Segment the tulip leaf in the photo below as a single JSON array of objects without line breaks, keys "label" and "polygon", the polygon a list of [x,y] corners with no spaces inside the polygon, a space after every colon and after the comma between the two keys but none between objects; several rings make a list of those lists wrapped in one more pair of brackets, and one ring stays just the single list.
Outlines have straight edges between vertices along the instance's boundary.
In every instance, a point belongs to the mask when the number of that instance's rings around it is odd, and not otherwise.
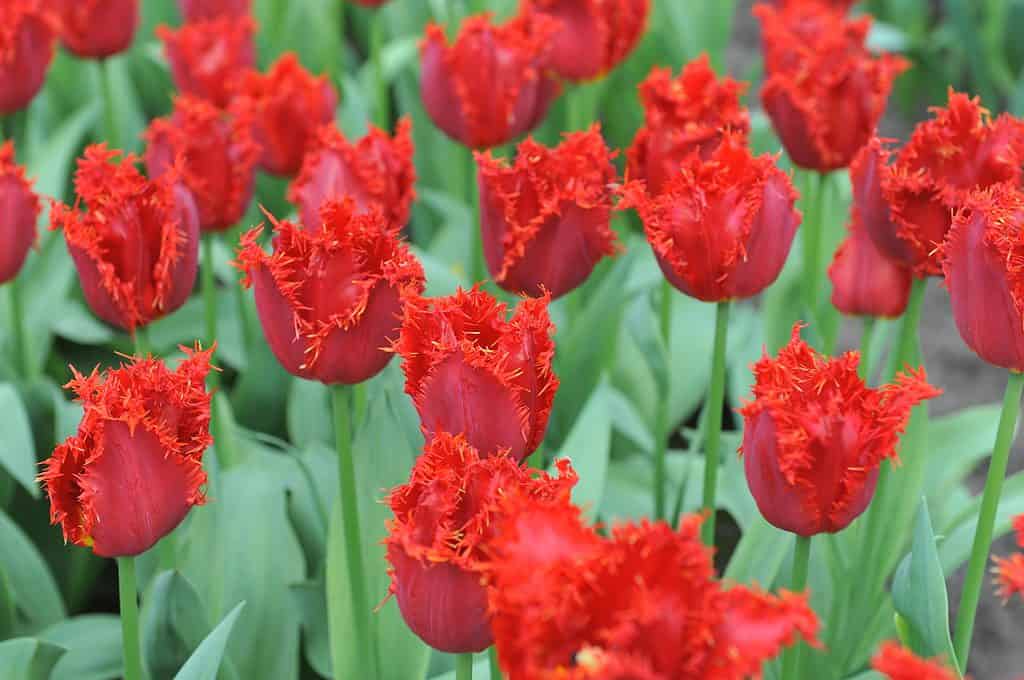
[{"label": "tulip leaf", "polygon": [[245,605],[244,601],[237,604],[202,642],[178,673],[174,676],[174,680],[215,680],[223,659],[227,643],[236,621]]},{"label": "tulip leaf", "polygon": [[287,408],[287,422],[289,439],[298,449],[304,449],[315,443],[333,445],[333,428],[331,420],[330,394],[328,388],[320,382],[293,377],[290,384]]},{"label": "tulip leaf", "polygon": [[121,621],[117,616],[104,614],[89,614],[62,620],[38,634],[41,640],[67,649],[54,668],[49,680],[111,680],[122,677],[123,673]]},{"label": "tulip leaf", "polygon": [[5,640],[0,643],[0,667],[4,673],[3,677],[12,680],[49,680],[53,668],[64,653],[65,649],[57,645],[31,638],[22,637]]},{"label": "tulip leaf", "polygon": [[94,316],[81,301],[73,299],[67,299],[63,303],[59,312],[55,315],[52,329],[55,334],[61,337],[78,343],[90,345],[101,345],[111,342],[115,336],[113,331]]},{"label": "tulip leaf", "polygon": [[0,383],[0,467],[4,468],[34,499],[40,496],[40,489],[35,480],[36,470],[35,448],[29,419],[17,390],[10,383]]},{"label": "tulip leaf", "polygon": [[[966,507],[958,516],[958,521],[945,534],[939,552],[944,571],[948,576],[967,561],[972,547],[981,500],[981,493],[970,499]],[[1011,531],[1012,517],[1024,513],[1024,472],[1019,472],[1008,477],[1004,485],[997,512],[993,536],[997,538]]]},{"label": "tulip leaf", "polygon": [[331,677],[330,650],[328,631],[325,584],[322,579],[315,581],[306,581],[292,586],[291,590],[301,614],[305,659],[317,674],[325,678]]},{"label": "tulip leaf", "polygon": [[609,462],[611,431],[609,390],[603,378],[584,406],[556,457],[570,459],[580,479],[572,493],[573,502],[582,508],[585,516],[593,520],[598,513],[605,490]]},{"label": "tulip leaf", "polygon": [[66,615],[61,595],[46,563],[35,546],[12,519],[0,512],[0,556],[0,568],[5,574],[19,611],[32,625],[43,626],[63,619]]},{"label": "tulip leaf", "polygon": [[[489,669],[489,662],[486,658],[483,660],[476,660],[473,664],[473,678],[484,678],[488,677]],[[430,680],[457,680],[455,670],[451,670],[431,677]]]}]

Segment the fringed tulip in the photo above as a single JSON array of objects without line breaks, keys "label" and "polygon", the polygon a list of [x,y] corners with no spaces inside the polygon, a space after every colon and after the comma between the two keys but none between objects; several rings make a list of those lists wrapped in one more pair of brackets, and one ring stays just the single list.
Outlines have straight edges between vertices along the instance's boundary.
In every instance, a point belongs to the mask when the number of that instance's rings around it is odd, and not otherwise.
[{"label": "fringed tulip", "polygon": [[184,18],[187,23],[223,17],[243,18],[251,14],[251,0],[178,0],[177,4]]},{"label": "fringed tulip", "polygon": [[741,409],[745,426],[741,450],[749,488],[764,518],[776,527],[805,537],[825,532],[834,533],[845,528],[866,509],[873,496],[882,460],[897,458],[896,447],[914,406],[942,392],[927,383],[923,369],[897,374],[895,383],[872,389],[856,374],[860,356],[853,351],[836,358],[823,357],[799,338],[799,324],[794,327],[790,343],[779,351],[777,358],[763,357],[754,366],[753,399]]},{"label": "fringed tulip", "polygon": [[[994,572],[999,596],[1006,602],[1014,595],[1024,596],[1024,553],[1017,552],[1005,558],[994,557]],[[1016,516],[1013,520],[1013,526],[1016,536],[1017,547],[1024,549],[1024,514]]]},{"label": "fringed tulip", "polygon": [[[145,178],[135,166],[137,159],[130,154],[116,161],[121,152],[109,150],[103,145],[92,145],[79,161],[74,183],[78,199],[74,207],[56,203],[51,212],[51,228],[61,228],[77,270],[85,299],[95,314],[106,322],[130,332],[176,310],[186,301],[193,288],[197,272],[199,232],[198,215],[192,195],[180,182],[180,172],[171,171],[155,181]],[[77,208],[82,201],[87,205],[84,213]]]},{"label": "fringed tulip", "polygon": [[957,680],[961,677],[953,670],[949,668],[939,659],[926,660],[918,657],[912,652],[895,642],[885,642],[880,648],[878,652],[872,659],[872,668],[889,680]]},{"label": "fringed tulip", "polygon": [[25,108],[41,89],[54,54],[54,47],[59,26],[58,17],[48,10],[42,0],[8,0],[0,5],[0,81],[0,114],[9,114]]},{"label": "fringed tulip", "polygon": [[548,297],[523,299],[511,319],[506,320],[506,306],[478,288],[445,298],[410,300],[406,305],[400,338],[393,349],[402,356],[407,392],[412,398],[427,436],[439,431],[460,432],[482,455],[493,455],[506,448],[517,462],[532,453],[543,439],[558,383],[551,366],[554,352],[553,331],[547,310]]},{"label": "fringed tulip", "polygon": [[84,411],[77,433],[56,448],[40,476],[50,498],[52,523],[61,525],[65,541],[90,548],[101,557],[135,556],[145,552],[183,520],[192,506],[203,503],[206,475],[202,466],[202,454],[213,441],[209,433],[210,396],[205,389],[205,379],[210,367],[211,351],[182,349],[187,357],[171,372],[161,360],[134,358],[130,364],[99,374],[95,369],[88,377],[74,370],[74,379],[67,385],[77,394]]},{"label": "fringed tulip", "polygon": [[33,192],[31,183],[25,176],[24,169],[16,164],[13,141],[9,140],[0,146],[0,245],[0,285],[15,278],[21,270],[29,251],[36,240],[36,224],[41,208],[38,196]]},{"label": "fringed tulip", "polygon": [[257,23],[249,16],[238,17],[223,16],[216,18],[188,23],[175,30],[165,26],[157,26],[156,34],[164,44],[164,52],[170,67],[171,75],[175,85],[180,92],[208,100],[221,107],[226,107],[234,95],[234,87],[246,71],[255,66],[255,49],[254,36]]},{"label": "fringed tulip", "polygon": [[139,21],[139,0],[51,0],[53,8],[59,13],[61,22],[61,41],[70,52],[82,58],[106,58],[124,51],[131,46]]},{"label": "fringed tulip", "polygon": [[616,172],[611,160],[613,156],[601,136],[599,126],[595,124],[588,132],[570,133],[559,147],[548,149],[528,138],[518,146],[515,163],[511,165],[496,159],[489,152],[476,154],[481,212],[482,245],[488,268],[496,283],[509,292],[540,296],[547,290],[553,298],[560,297],[584,282],[600,259],[616,252],[616,236],[610,227],[613,185],[616,181]]},{"label": "fringed tulip", "polygon": [[419,263],[398,236],[398,228],[388,225],[378,209],[359,214],[350,198],[342,202],[329,202],[323,207],[318,228],[304,228],[293,223],[271,219],[275,230],[273,254],[265,253],[258,240],[262,230],[259,226],[243,236],[237,264],[246,273],[242,285],[254,287],[257,310],[268,344],[281,365],[294,375],[328,384],[356,384],[371,378],[384,368],[393,355],[386,349],[398,336],[403,298],[423,292],[424,274]]},{"label": "fringed tulip", "polygon": [[861,217],[855,208],[848,235],[836,252],[828,273],[833,286],[832,303],[842,314],[887,318],[895,318],[903,315],[908,303],[912,278],[910,269],[904,265],[888,258],[880,251],[862,223]]}]

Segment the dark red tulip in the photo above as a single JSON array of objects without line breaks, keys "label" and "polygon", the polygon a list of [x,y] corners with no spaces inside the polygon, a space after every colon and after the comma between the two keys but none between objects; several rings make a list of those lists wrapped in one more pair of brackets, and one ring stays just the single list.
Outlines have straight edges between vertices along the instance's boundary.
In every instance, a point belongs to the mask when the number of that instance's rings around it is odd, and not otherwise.
[{"label": "dark red tulip", "polygon": [[[74,207],[57,203],[51,209],[51,228],[61,228],[78,272],[85,299],[95,314],[106,322],[130,332],[176,310],[186,301],[194,285],[197,271],[199,231],[198,214],[192,195],[179,181],[180,173],[170,172],[157,180],[148,180],[136,168],[136,158],[129,154],[117,161],[122,152],[108,149],[102,144],[88,147],[79,161],[74,183],[78,198]],[[87,204],[84,212],[77,209],[80,202]]]},{"label": "dark red tulip", "polygon": [[442,431],[463,433],[471,445],[486,456],[506,448],[517,462],[532,453],[543,439],[558,383],[551,367],[554,352],[553,331],[547,310],[548,298],[527,298],[522,300],[511,319],[506,319],[507,307],[485,292],[476,288],[443,298],[410,300],[406,305],[400,338],[393,348],[402,356],[407,392],[412,398],[426,434]]},{"label": "dark red tulip", "polygon": [[707,55],[703,54],[685,66],[677,78],[673,78],[671,69],[655,67],[638,88],[645,111],[645,125],[639,129],[627,154],[629,179],[645,180],[650,191],[659,192],[689,154],[695,150],[706,160],[718,145],[724,132],[729,131],[745,138],[750,128],[749,113],[740,103],[739,98],[747,86],[728,77],[717,79]]},{"label": "dark red tulip", "polygon": [[942,393],[927,383],[924,369],[897,374],[895,383],[870,389],[857,372],[860,355],[854,351],[835,358],[822,356],[799,338],[800,324],[794,327],[791,342],[780,350],[776,359],[766,355],[754,365],[753,399],[741,409],[745,424],[742,451],[749,488],[764,518],[776,527],[803,536],[841,531],[865,510],[872,499],[883,459],[897,459],[896,447],[914,406]]},{"label": "dark red tulip", "polygon": [[178,0],[178,6],[184,18],[187,23],[223,17],[243,18],[251,15],[251,0]]},{"label": "dark red tulip", "polygon": [[[144,135],[147,141],[146,164],[151,177],[159,177],[169,171],[178,172],[181,180],[192,193],[198,209],[201,229],[207,231],[223,231],[235,225],[243,216],[251,200],[256,165],[261,153],[253,138],[251,117],[238,112],[232,117],[208,101],[186,95],[176,97],[173,114],[167,118],[155,119]],[[175,163],[180,157],[185,161],[179,165]]]},{"label": "dark red tulip", "polygon": [[29,251],[36,240],[36,224],[41,208],[39,199],[32,189],[32,184],[25,176],[24,169],[16,164],[13,141],[9,140],[0,146],[0,217],[0,263],[0,285],[15,278],[21,270]]},{"label": "dark red tulip", "polygon": [[337,94],[326,76],[315,77],[303,68],[294,53],[286,53],[278,59],[266,74],[250,70],[239,82],[238,92],[243,105],[251,106],[254,116],[256,137],[263,149],[261,167],[268,172],[279,175],[295,175],[301,167],[304,153],[320,127],[333,121],[338,101]]},{"label": "dark red tulip", "polygon": [[469,17],[463,23],[455,42],[449,45],[443,28],[435,24],[428,25],[421,51],[421,93],[425,109],[435,124],[452,139],[472,148],[488,148],[505,143],[540,124],[559,89],[557,82],[545,71],[551,39],[557,29],[557,23],[545,17],[522,15],[502,25],[493,25],[490,15]]},{"label": "dark red tulip", "polygon": [[237,264],[246,273],[242,285],[254,287],[257,308],[267,342],[282,366],[294,375],[328,384],[355,384],[366,380],[380,372],[392,357],[387,347],[397,339],[404,297],[422,292],[425,274],[418,262],[398,236],[399,229],[388,224],[377,208],[360,214],[351,198],[340,202],[330,201],[323,207],[318,228],[304,228],[291,222],[271,220],[275,229],[273,254],[266,254],[258,241],[262,228],[253,229],[243,236]]},{"label": "dark red tulip", "polygon": [[183,93],[206,99],[221,107],[226,107],[233,97],[235,85],[245,72],[255,66],[255,51],[254,36],[256,29],[256,22],[249,16],[237,17],[223,16],[219,18],[190,22],[175,30],[165,26],[157,26],[156,34],[164,44],[164,52],[169,63],[173,81],[178,90]]},{"label": "dark red tulip", "polygon": [[359,5],[371,8],[375,8],[383,6],[388,0],[351,0]]},{"label": "dark red tulip", "polygon": [[139,0],[51,0],[53,8],[59,13],[61,22],[61,41],[70,52],[82,58],[105,58],[127,50],[131,46],[139,21]]},{"label": "dark red tulip", "polygon": [[831,300],[833,305],[844,314],[892,318],[901,316],[905,311],[909,297],[912,275],[908,267],[885,256],[877,247],[861,221],[861,217],[855,208],[852,222],[849,226],[849,234],[836,252],[828,272],[833,288]]},{"label": "dark red tulip", "polygon": [[84,412],[77,433],[60,444],[46,462],[40,480],[45,483],[51,506],[51,523],[61,525],[65,541],[89,548],[102,557],[134,556],[143,553],[171,531],[183,520],[192,506],[204,503],[203,489],[207,478],[202,466],[202,456],[210,443],[210,396],[205,389],[205,379],[210,367],[211,352],[181,348],[187,356],[172,373],[160,359],[133,358],[131,363],[99,374],[96,368],[88,377],[72,369],[75,378],[66,385],[76,393]]},{"label": "dark red tulip", "polygon": [[772,155],[753,156],[741,136],[727,133],[706,161],[695,151],[689,155],[658,194],[647,192],[642,182],[630,182],[623,190],[624,199],[618,207],[635,207],[643,221],[646,234],[661,268],[669,282],[685,294],[709,302],[747,298],[759,293],[776,279],[786,259],[801,216],[794,206],[797,195],[787,174],[778,168]]},{"label": "dark red tulip", "polygon": [[476,154],[480,200],[482,243],[489,271],[499,285],[510,292],[539,296],[549,292],[554,299],[582,284],[601,258],[616,252],[616,236],[609,226],[612,206],[612,188],[617,176],[611,161],[612,155],[601,136],[599,125],[595,124],[589,131],[568,134],[558,147],[549,149],[528,138],[518,146],[515,164],[496,159],[488,152]]},{"label": "dark red tulip", "polygon": [[44,82],[46,73],[54,54],[54,46],[59,25],[58,17],[46,9],[41,0],[6,0],[0,7],[0,26],[4,27],[0,34],[0,114],[9,114],[25,108],[40,90]]},{"label": "dark red tulip", "polygon": [[368,134],[354,143],[347,140],[334,124],[321,126],[306,152],[299,174],[289,187],[288,198],[298,209],[302,223],[308,228],[314,228],[319,220],[320,208],[327,200],[339,200],[345,196],[351,197],[360,211],[376,205],[392,225],[402,228],[408,221],[411,204],[415,197],[416,172],[413,162],[413,144],[410,119],[404,118],[399,121],[394,138],[372,125]]},{"label": "dark red tulip", "polygon": [[614,68],[633,51],[646,29],[650,8],[650,0],[522,0],[521,7],[522,13],[537,13],[551,18],[559,22],[559,28],[551,40],[550,66],[561,76],[570,80],[586,80],[601,76]]},{"label": "dark red tulip", "polygon": [[947,660],[940,658],[925,659],[917,656],[909,649],[902,647],[898,642],[884,642],[871,661],[871,667],[888,680],[958,680],[960,674],[947,665]]}]

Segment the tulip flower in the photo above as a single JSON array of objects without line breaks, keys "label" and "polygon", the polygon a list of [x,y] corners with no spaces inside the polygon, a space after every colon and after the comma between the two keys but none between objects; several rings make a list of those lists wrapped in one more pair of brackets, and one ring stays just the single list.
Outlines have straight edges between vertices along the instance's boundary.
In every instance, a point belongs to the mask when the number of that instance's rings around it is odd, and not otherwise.
[{"label": "tulip flower", "polygon": [[39,198],[33,191],[31,182],[26,178],[24,169],[16,164],[13,141],[9,140],[0,145],[0,216],[0,243],[4,244],[0,252],[0,284],[6,283],[14,279],[22,268],[28,253],[36,240],[36,224],[41,208]]},{"label": "tulip flower", "polygon": [[628,178],[646,181],[649,191],[658,194],[690,153],[697,149],[703,159],[708,159],[727,130],[745,138],[750,128],[749,114],[738,100],[747,85],[727,77],[718,80],[705,54],[685,65],[678,78],[673,78],[671,69],[655,67],[638,88],[645,111],[645,125],[639,129],[628,152]]},{"label": "tulip flower", "polygon": [[353,144],[332,124],[322,126],[316,133],[303,159],[300,171],[288,189],[288,199],[297,207],[303,224],[308,228],[315,228],[318,224],[321,206],[328,201],[350,196],[359,210],[364,211],[371,206],[377,206],[391,225],[401,228],[408,222],[411,204],[415,197],[416,172],[413,163],[413,143],[410,119],[404,117],[399,123],[395,135],[391,138],[384,132],[371,126],[368,134]]},{"label": "tulip flower", "polygon": [[557,82],[547,73],[548,51],[558,27],[557,23],[546,17],[535,15],[522,15],[504,24],[494,26],[489,15],[469,17],[464,21],[455,42],[449,46],[443,27],[433,24],[428,25],[421,49],[421,92],[424,106],[431,119],[449,137],[469,147],[486,148],[500,145],[540,124],[559,89]]},{"label": "tulip flower", "polygon": [[645,32],[650,11],[650,0],[523,0],[520,12],[538,14],[552,18],[560,24],[558,30],[551,39],[552,45],[549,62],[554,71],[564,78],[577,81],[600,77],[614,68],[632,52]]},{"label": "tulip flower", "polygon": [[383,6],[388,0],[351,0],[359,5],[370,8],[375,8]]},{"label": "tulip flower", "polygon": [[[998,593],[1005,603],[1015,594],[1024,597],[1024,553],[1018,552],[1004,558],[994,557],[995,566],[993,570],[998,588]],[[1018,547],[1024,549],[1024,513],[1013,518],[1013,523]]]},{"label": "tulip flower", "polygon": [[879,250],[864,226],[860,214],[855,208],[848,235],[836,252],[828,273],[833,285],[832,304],[844,314],[888,318],[900,317],[906,309],[910,293],[912,276],[909,268],[888,258]]},{"label": "tulip flower", "polygon": [[328,384],[357,384],[381,372],[392,356],[386,349],[398,336],[403,297],[423,291],[424,275],[421,266],[398,236],[398,229],[388,225],[378,209],[360,214],[351,198],[340,202],[330,201],[322,208],[320,226],[312,229],[270,217],[275,231],[273,254],[265,254],[258,241],[263,228],[257,227],[242,237],[237,266],[244,271],[243,286],[254,288],[258,313],[270,348],[284,368],[294,375]]},{"label": "tulip flower", "polygon": [[510,320],[506,318],[506,306],[476,287],[445,298],[408,300],[399,339],[392,349],[402,356],[406,387],[421,418],[423,430],[428,437],[439,431],[464,433],[469,443],[486,457],[507,448],[514,459],[520,461],[532,453],[542,441],[559,382],[551,367],[554,352],[553,329],[547,311],[548,297],[523,299]]},{"label": "tulip flower", "polygon": [[[131,153],[117,160],[121,153],[101,144],[88,147],[79,161],[74,183],[78,199],[74,207],[57,203],[51,211],[51,228],[63,229],[68,248],[77,269],[85,299],[96,315],[108,323],[134,333],[135,329],[174,311],[186,301],[193,287],[197,271],[199,229],[197,209],[191,194],[179,181],[180,172],[170,172],[155,180],[146,179],[135,166],[137,160]],[[86,211],[80,211],[77,204],[86,203]]]},{"label": "tulip flower", "polygon": [[494,158],[489,152],[476,154],[481,212],[482,245],[489,271],[497,284],[509,292],[538,296],[547,292],[556,299],[583,283],[601,258],[616,253],[616,236],[609,226],[612,206],[612,186],[616,181],[616,171],[611,162],[613,156],[601,136],[599,124],[595,124],[589,131],[568,134],[559,147],[548,149],[528,138],[518,146],[516,160],[512,165]]},{"label": "tulip flower", "polygon": [[24,109],[40,90],[44,82],[46,73],[54,54],[54,45],[59,25],[57,16],[47,10],[41,0],[9,0],[0,5],[0,24],[5,28],[0,34],[0,114],[8,114]]},{"label": "tulip flower", "polygon": [[294,53],[286,53],[275,62],[266,74],[250,71],[243,76],[238,85],[238,92],[242,105],[252,107],[255,124],[255,134],[264,151],[260,166],[269,173],[288,176],[296,174],[300,169],[306,148],[315,137],[318,129],[333,120],[338,101],[337,94],[326,76],[315,77],[303,68]]},{"label": "tulip flower", "polygon": [[163,25],[156,27],[156,34],[164,44],[164,50],[175,86],[180,92],[208,100],[221,107],[227,106],[234,94],[234,86],[244,73],[255,66],[255,51],[254,36],[256,29],[256,22],[249,15],[241,17],[226,16],[187,23],[176,30]]},{"label": "tulip flower", "polygon": [[886,642],[880,648],[878,652],[872,659],[872,668],[890,680],[957,680],[961,677],[953,670],[949,669],[940,659],[925,660],[918,657],[912,652],[895,642]]},{"label": "tulip flower", "polygon": [[210,19],[214,19],[222,17],[232,17],[237,19],[249,16],[251,12],[251,0],[178,0],[177,4],[186,22],[190,23]]},{"label": "tulip flower", "polygon": [[403,617],[411,630],[433,648],[450,653],[480,652],[493,643],[481,571],[488,560],[487,549],[502,496],[514,492],[533,497],[567,497],[577,478],[567,461],[561,461],[559,477],[553,478],[542,472],[536,478],[504,452],[484,457],[461,436],[439,432],[429,441],[413,469],[408,483],[393,489],[388,500],[395,517],[389,523],[386,544],[392,582],[390,592],[395,595]]},{"label": "tulip flower", "polygon": [[68,50],[79,57],[101,59],[123,52],[131,46],[139,21],[139,0],[52,0],[52,6],[59,15],[61,24],[60,40]]}]

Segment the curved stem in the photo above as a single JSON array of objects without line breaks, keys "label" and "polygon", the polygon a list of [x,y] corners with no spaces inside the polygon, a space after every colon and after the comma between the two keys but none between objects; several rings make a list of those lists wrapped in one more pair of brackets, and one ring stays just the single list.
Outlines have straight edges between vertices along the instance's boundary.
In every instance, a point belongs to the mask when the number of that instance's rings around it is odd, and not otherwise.
[{"label": "curved stem", "polygon": [[14,360],[22,377],[27,380],[33,377],[34,367],[29,348],[23,302],[19,282],[16,277],[7,283],[9,297],[10,329],[12,340]]},{"label": "curved stem", "polygon": [[656,440],[654,454],[653,487],[654,519],[664,519],[665,507],[665,461],[668,443],[670,426],[668,422],[671,392],[671,378],[669,368],[671,364],[671,306],[673,290],[671,285],[667,280],[662,282],[659,310],[659,330],[665,353],[665,389],[660,400],[656,417]]},{"label": "curved stem", "polygon": [[390,131],[390,95],[383,68],[382,55],[384,40],[384,29],[383,10],[379,8],[373,12],[373,17],[371,21],[370,48],[370,56],[373,69],[376,99],[375,120],[378,127],[385,131]]},{"label": "curved stem", "polygon": [[[810,553],[811,537],[796,536],[794,551],[790,589],[794,592],[802,592],[806,586]],[[792,647],[785,652],[783,657],[781,678],[785,680],[799,680],[800,674],[802,643],[797,641]]]},{"label": "curved stem", "polygon": [[473,674],[473,656],[471,653],[457,654],[456,661],[456,680],[472,680]]},{"label": "curved stem", "polygon": [[117,558],[121,623],[122,630],[124,672],[124,680],[142,680],[141,648],[139,630],[137,592],[135,569],[135,558],[131,556]]},{"label": "curved stem", "polygon": [[725,367],[729,310],[730,304],[728,300],[717,303],[716,319],[710,388],[707,407],[707,436],[705,448],[705,469],[703,491],[703,509],[708,515],[702,527],[702,536],[706,545],[714,545],[715,533],[715,517],[720,440],[724,397]]}]

